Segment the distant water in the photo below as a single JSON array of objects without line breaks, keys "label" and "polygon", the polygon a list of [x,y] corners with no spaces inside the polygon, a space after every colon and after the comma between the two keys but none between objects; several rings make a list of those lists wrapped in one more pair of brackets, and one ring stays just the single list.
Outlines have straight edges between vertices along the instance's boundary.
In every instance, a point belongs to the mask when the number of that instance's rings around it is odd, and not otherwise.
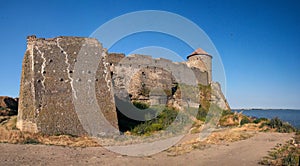
[{"label": "distant water", "polygon": [[299,129],[300,129],[300,110],[293,110],[275,109],[262,110],[256,109],[252,109],[254,110],[232,110],[238,112],[243,111],[243,115],[244,114],[248,116],[260,118],[263,117],[271,119],[272,118],[277,117],[282,120],[289,123],[295,127]]}]

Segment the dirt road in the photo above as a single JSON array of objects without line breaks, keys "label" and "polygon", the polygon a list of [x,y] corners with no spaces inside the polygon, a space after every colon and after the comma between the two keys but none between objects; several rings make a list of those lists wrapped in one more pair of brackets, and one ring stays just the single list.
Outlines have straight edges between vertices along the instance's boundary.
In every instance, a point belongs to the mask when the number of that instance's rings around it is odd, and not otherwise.
[{"label": "dirt road", "polygon": [[0,165],[165,165],[163,166],[172,165],[231,165],[257,165],[258,161],[272,148],[278,143],[283,143],[291,138],[294,134],[268,133],[257,133],[255,136],[245,140],[222,145],[213,145],[207,149],[201,150],[196,149],[189,153],[176,156],[168,156],[168,152],[163,152],[147,157],[136,157],[124,156],[109,151],[104,148],[100,147],[77,148],[73,148],[57,146],[35,145],[0,144]]}]

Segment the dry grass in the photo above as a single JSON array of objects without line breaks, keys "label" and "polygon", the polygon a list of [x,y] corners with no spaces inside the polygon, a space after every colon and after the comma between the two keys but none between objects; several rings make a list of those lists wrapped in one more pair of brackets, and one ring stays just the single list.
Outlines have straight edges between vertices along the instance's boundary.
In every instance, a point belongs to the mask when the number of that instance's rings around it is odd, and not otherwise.
[{"label": "dry grass", "polygon": [[[259,131],[260,130],[264,130],[259,128],[259,124],[247,124],[241,127],[240,127],[221,129],[223,130],[213,132],[209,137],[202,141],[198,140],[198,135],[191,132],[191,136],[194,139],[190,139],[168,149],[167,151],[169,156],[175,156],[191,152],[192,150],[197,149],[203,150],[211,146],[211,145],[220,144],[226,144],[232,142],[243,140],[247,139],[253,136],[254,136],[255,132]],[[196,128],[192,130],[198,130]],[[197,126],[199,125],[194,125]]]},{"label": "dry grass", "polygon": [[253,132],[252,132],[240,130],[236,130],[232,129],[230,130],[224,131],[212,133],[206,140],[206,143],[211,144],[221,144],[238,141],[240,140],[244,140],[249,138],[255,135],[254,134]]},{"label": "dry grass", "polygon": [[192,150],[196,149],[203,150],[210,147],[210,145],[202,141],[198,141],[197,139],[192,139],[194,140],[187,141],[180,144],[172,147],[167,150],[168,156],[176,156],[191,152]]},{"label": "dry grass", "polygon": [[296,134],[294,138],[291,139],[284,144],[277,144],[277,146],[270,151],[269,152],[268,156],[263,157],[259,163],[262,165],[271,165],[278,166],[285,165],[298,166],[300,163],[300,139],[300,135],[298,135]]},{"label": "dry grass", "polygon": [[13,117],[1,117],[2,121],[0,124],[0,142],[4,143],[23,144],[35,144],[56,145],[62,146],[79,147],[92,147],[99,146],[99,145],[94,139],[87,137],[76,137],[67,135],[51,136],[43,135],[38,133],[34,133],[22,132],[16,128],[16,116],[11,116]]},{"label": "dry grass", "polygon": [[[170,156],[174,156],[190,152],[194,149],[204,149],[211,145],[218,144],[216,145],[223,144],[228,144],[228,143],[247,139],[253,136],[258,132],[276,132],[276,128],[271,128],[267,125],[263,125],[267,121],[263,120],[257,123],[252,123],[240,124],[244,118],[250,122],[254,120],[241,114],[235,113],[233,114],[226,115],[221,118],[219,125],[223,126],[227,126],[227,128],[221,129],[210,134],[210,136],[203,141],[196,140],[199,137],[192,139],[188,140],[177,145],[167,150]],[[203,125],[203,121],[195,121],[193,127],[190,131],[191,135],[196,135],[196,133],[200,133]]]},{"label": "dry grass", "polygon": [[191,135],[192,134],[199,133],[201,132],[201,128],[204,123],[203,121],[195,119],[194,122],[194,123],[191,129],[190,130]]}]

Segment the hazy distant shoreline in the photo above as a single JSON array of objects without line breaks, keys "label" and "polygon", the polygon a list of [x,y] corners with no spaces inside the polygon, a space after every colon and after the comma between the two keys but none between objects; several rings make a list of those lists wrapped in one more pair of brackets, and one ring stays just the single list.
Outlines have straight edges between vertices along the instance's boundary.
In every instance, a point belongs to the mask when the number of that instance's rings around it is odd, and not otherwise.
[{"label": "hazy distant shoreline", "polygon": [[244,108],[240,108],[242,109],[230,109],[233,111],[241,111],[245,110],[249,111],[254,110],[290,110],[294,111],[292,110],[299,111],[300,111],[300,107],[299,109],[289,109],[279,108],[281,109],[275,108],[248,108],[250,109]]},{"label": "hazy distant shoreline", "polygon": [[261,118],[266,118],[271,119],[277,117],[282,120],[291,124],[295,127],[299,129],[300,129],[300,109],[262,109],[252,108],[250,109],[232,109],[233,112],[241,112],[245,115],[252,117]]}]

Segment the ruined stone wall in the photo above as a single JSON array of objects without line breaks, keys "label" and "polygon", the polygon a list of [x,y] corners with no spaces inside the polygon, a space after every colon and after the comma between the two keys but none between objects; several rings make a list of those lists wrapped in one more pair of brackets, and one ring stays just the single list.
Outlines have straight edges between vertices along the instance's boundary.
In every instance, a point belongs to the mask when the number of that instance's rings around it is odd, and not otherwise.
[{"label": "ruined stone wall", "polygon": [[[211,85],[211,79],[207,67],[203,61],[195,56],[189,58],[188,62],[173,62],[169,60],[161,58],[155,59],[149,56],[141,55],[131,55],[126,57],[124,54],[113,53],[107,54],[107,52],[96,39],[75,37],[60,37],[49,39],[37,39],[34,35],[27,38],[27,49],[23,60],[19,102],[17,127],[22,131],[39,132],[46,134],[60,134],[83,135],[88,134],[93,136],[104,135],[110,132],[118,132],[118,125],[115,98],[121,99],[130,97],[131,101],[142,101],[152,104],[166,104],[178,108],[182,106],[187,106],[198,107],[201,95],[199,91],[198,84],[205,85]],[[218,84],[213,84],[211,89],[215,90],[212,95],[211,100],[224,109],[230,108]]]},{"label": "ruined stone wall", "polygon": [[124,57],[125,59],[125,54],[121,53],[108,53],[107,61],[110,63],[110,66],[114,65],[115,67]]},{"label": "ruined stone wall", "polygon": [[148,67],[140,69],[135,75],[134,74],[129,84],[129,87],[128,92],[131,96],[131,100],[134,101],[143,101],[153,105],[166,105],[167,103],[167,99],[172,97],[172,88],[175,88],[175,79],[170,72],[167,71],[162,68],[154,67]]},{"label": "ruined stone wall", "polygon": [[221,85],[217,82],[212,82],[211,86],[212,90],[211,98],[211,102],[215,104],[219,107],[224,110],[231,110],[231,109],[223,93],[222,94]]},{"label": "ruined stone wall", "polygon": [[[118,58],[121,59],[116,65],[115,62],[109,64],[114,65],[114,74],[118,74],[114,78],[118,79],[121,78],[123,79],[122,82],[127,82],[128,84],[131,78],[136,72],[146,68],[146,69],[150,67],[159,68],[163,69],[171,73],[174,77],[176,82],[181,83],[187,84],[191,84],[191,82],[195,82],[199,84],[208,85],[209,83],[208,77],[208,73],[206,71],[202,71],[197,68],[190,67],[184,62],[179,63],[177,62],[173,62],[167,59],[161,58],[159,58],[155,59],[150,56],[133,54],[123,58]],[[124,85],[124,83],[121,84]]]},{"label": "ruined stone wall", "polygon": [[[61,37],[50,39],[38,39],[33,36],[27,38],[27,49],[23,60],[19,104],[19,110],[17,126],[21,131],[40,132],[47,134],[62,134],[83,135],[95,131],[89,131],[81,124],[87,121],[87,117],[82,116],[80,119],[79,114],[84,114],[83,111],[96,117],[97,111],[101,110],[101,112],[113,126],[117,128],[117,118],[111,86],[111,80],[109,70],[109,64],[105,61],[107,56],[105,51],[96,39],[73,37]],[[90,56],[100,60],[94,65],[87,61]],[[89,69],[90,66],[96,66],[96,70]],[[90,89],[95,89],[96,92],[89,92]],[[96,93],[96,99],[90,94]],[[78,61],[81,61],[77,67]],[[92,106],[97,104],[98,107]]]},{"label": "ruined stone wall", "polygon": [[113,82],[115,93],[119,98],[125,98],[129,96],[132,101],[139,101],[149,103],[162,104],[166,104],[166,98],[174,103],[174,100],[181,100],[182,95],[175,94],[176,89],[174,89],[178,84],[193,85],[203,84],[204,85],[208,85],[208,77],[207,72],[202,71],[197,68],[191,68],[187,66],[184,62],[180,63],[177,62],[175,63],[169,60],[161,58],[155,59],[149,56],[141,55],[134,54],[123,58],[117,65],[113,63],[114,67],[113,74]]},{"label": "ruined stone wall", "polygon": [[111,75],[112,75],[114,71],[115,73],[115,66],[118,65],[119,62],[124,58],[125,58],[125,54],[121,53],[108,53],[107,62],[108,62],[110,67]]},{"label": "ruined stone wall", "polygon": [[209,78],[208,73],[209,72],[205,71],[204,72],[198,69],[199,68],[191,67],[191,69],[193,72],[198,82],[198,84],[204,85],[208,85],[209,83]]}]

